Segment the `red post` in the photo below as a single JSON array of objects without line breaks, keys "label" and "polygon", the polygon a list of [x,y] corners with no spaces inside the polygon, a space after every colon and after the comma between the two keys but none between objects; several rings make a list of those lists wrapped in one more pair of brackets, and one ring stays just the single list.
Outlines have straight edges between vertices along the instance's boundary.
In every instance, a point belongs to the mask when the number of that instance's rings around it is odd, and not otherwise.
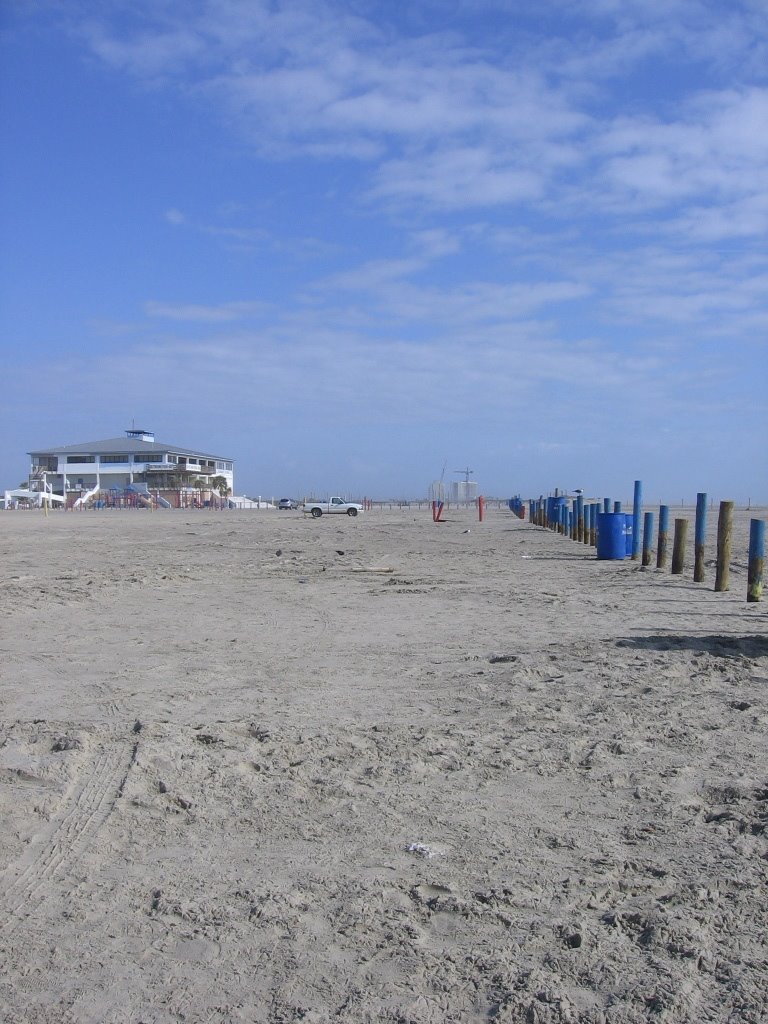
[{"label": "red post", "polygon": [[479,496],[477,500],[479,521],[482,522],[484,518],[484,496]]}]

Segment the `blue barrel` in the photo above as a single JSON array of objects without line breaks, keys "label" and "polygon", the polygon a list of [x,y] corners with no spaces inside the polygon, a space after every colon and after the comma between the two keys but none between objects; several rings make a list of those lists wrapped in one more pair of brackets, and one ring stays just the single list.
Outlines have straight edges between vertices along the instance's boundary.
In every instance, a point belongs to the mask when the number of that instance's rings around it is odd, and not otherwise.
[{"label": "blue barrel", "polygon": [[631,557],[633,549],[633,525],[634,515],[632,514],[624,513],[625,525],[626,555]]},{"label": "blue barrel", "polygon": [[625,534],[625,515],[620,513],[606,513],[602,512],[597,514],[597,560],[623,560],[626,556],[627,550]]}]

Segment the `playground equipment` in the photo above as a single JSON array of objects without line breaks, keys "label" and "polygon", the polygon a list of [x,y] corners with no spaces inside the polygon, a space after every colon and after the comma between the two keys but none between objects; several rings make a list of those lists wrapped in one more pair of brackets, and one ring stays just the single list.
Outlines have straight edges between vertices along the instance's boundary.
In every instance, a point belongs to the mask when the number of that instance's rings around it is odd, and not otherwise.
[{"label": "playground equipment", "polygon": [[95,487],[79,497],[74,503],[73,507],[78,508],[86,505],[100,492],[101,488],[98,483]]}]

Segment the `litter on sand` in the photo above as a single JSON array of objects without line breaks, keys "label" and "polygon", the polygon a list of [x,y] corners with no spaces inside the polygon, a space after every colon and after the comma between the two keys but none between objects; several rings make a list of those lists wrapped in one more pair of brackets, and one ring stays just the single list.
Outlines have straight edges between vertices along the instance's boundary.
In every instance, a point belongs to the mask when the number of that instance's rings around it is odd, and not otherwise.
[{"label": "litter on sand", "polygon": [[413,853],[424,858],[431,858],[435,856],[434,851],[427,845],[419,842],[415,842],[407,845],[405,848],[407,852]]}]

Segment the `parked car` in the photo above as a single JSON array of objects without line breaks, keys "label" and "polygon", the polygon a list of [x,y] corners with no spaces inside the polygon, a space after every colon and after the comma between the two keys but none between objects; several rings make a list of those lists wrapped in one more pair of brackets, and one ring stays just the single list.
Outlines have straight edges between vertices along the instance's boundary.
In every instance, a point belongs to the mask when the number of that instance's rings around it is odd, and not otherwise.
[{"label": "parked car", "polygon": [[288,498],[281,498],[278,503],[278,510],[292,510],[297,508],[297,504],[292,499]]},{"label": "parked car", "polygon": [[359,512],[363,511],[363,506],[360,504],[348,502],[340,496],[335,496],[326,501],[309,501],[304,503],[303,508],[304,513],[310,513],[313,517],[318,518],[325,514],[346,514],[350,516],[357,516]]}]

